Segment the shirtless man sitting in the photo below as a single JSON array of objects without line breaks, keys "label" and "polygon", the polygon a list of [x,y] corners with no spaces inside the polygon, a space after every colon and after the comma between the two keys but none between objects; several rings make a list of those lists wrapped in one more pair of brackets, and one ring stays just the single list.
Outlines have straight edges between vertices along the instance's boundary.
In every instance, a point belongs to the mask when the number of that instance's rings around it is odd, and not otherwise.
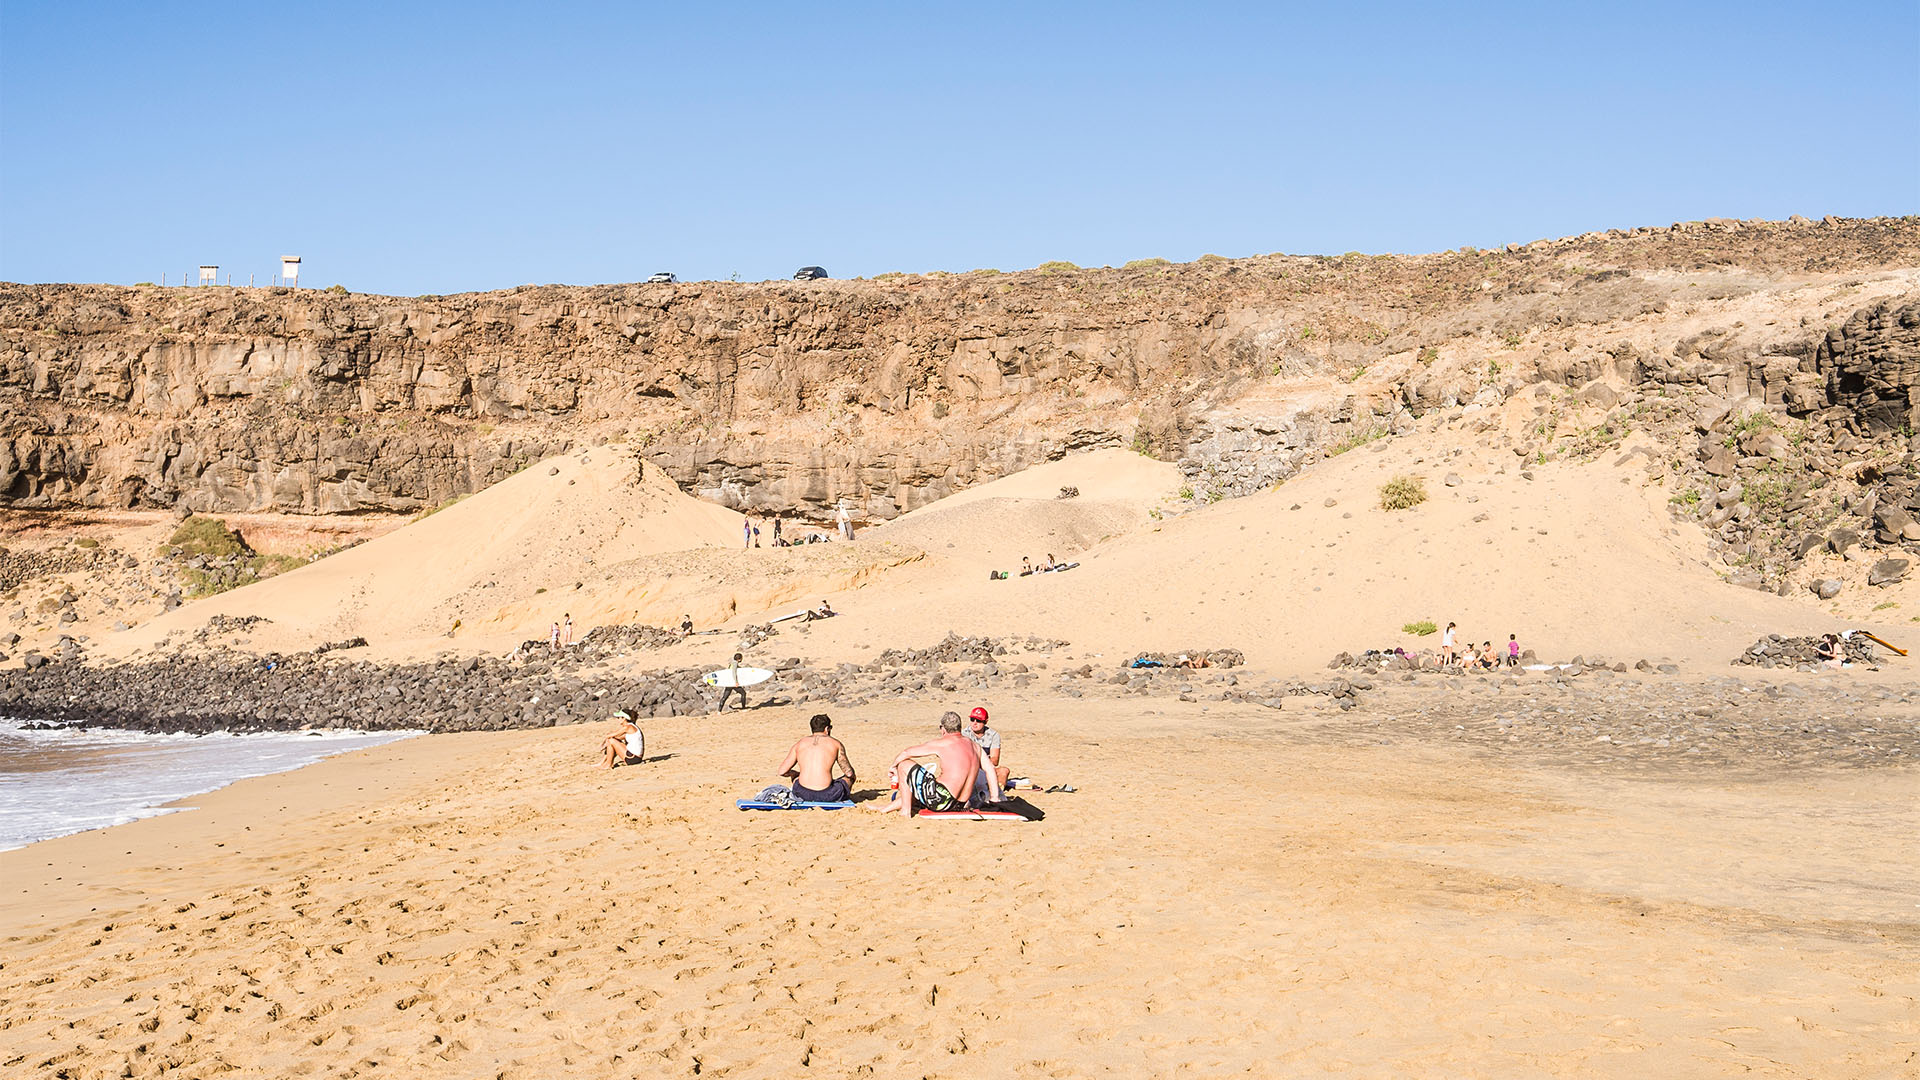
[{"label": "shirtless man sitting", "polygon": [[[794,798],[808,802],[844,802],[849,800],[856,777],[843,744],[831,735],[831,718],[825,714],[815,714],[810,721],[810,734],[794,744],[781,764],[779,777],[792,780]],[[836,766],[844,773],[839,777],[832,776]]]},{"label": "shirtless man sitting", "polygon": [[[906,748],[896,758],[889,772],[898,779],[898,787],[892,799],[884,806],[867,805],[884,813],[898,809],[904,817],[912,818],[916,806],[937,811],[956,810],[966,807],[979,775],[980,753],[974,742],[961,731],[962,719],[958,713],[950,711],[941,716],[940,735],[930,741]],[[932,770],[914,758],[936,758],[938,764]]]}]

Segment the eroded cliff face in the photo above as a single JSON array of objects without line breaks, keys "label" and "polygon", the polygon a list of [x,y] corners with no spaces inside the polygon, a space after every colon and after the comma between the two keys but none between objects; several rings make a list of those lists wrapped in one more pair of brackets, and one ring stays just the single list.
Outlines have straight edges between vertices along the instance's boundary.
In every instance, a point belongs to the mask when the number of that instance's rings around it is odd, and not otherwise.
[{"label": "eroded cliff face", "polygon": [[[448,297],[391,298],[276,289],[0,285],[0,507],[189,507],[197,511],[408,512],[475,490],[574,443],[616,439],[638,442],[686,488],[736,506],[826,515],[843,499],[862,515],[883,518],[1072,449],[1127,444],[1175,460],[1224,489],[1272,482],[1350,430],[1390,427],[1407,413],[1501,397],[1530,377],[1576,382],[1630,372],[1648,350],[1605,340],[1671,309],[1704,279],[1719,299],[1826,276],[1920,265],[1920,225],[1913,220],[1717,223],[1598,233],[1503,251],[1396,257],[1263,257],[1117,270],[914,276],[864,282],[539,287]],[[1815,395],[1890,424],[1914,378],[1875,374],[1913,355],[1911,309],[1894,306],[1890,325],[1839,326],[1829,347],[1820,327],[1793,330],[1804,345],[1778,380],[1748,374],[1767,342],[1727,359],[1766,393]],[[1890,352],[1848,344],[1895,336]]]}]

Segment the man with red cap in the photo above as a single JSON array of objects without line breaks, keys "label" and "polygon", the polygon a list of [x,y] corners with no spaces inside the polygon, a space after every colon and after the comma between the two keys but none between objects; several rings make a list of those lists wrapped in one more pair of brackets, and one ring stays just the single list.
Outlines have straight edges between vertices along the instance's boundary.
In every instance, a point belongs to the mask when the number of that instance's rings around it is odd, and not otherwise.
[{"label": "man with red cap", "polygon": [[970,714],[968,737],[980,750],[992,767],[1001,790],[1005,789],[1010,773],[1010,769],[1000,766],[1001,736],[997,731],[988,726],[989,713],[984,707],[975,707]]}]

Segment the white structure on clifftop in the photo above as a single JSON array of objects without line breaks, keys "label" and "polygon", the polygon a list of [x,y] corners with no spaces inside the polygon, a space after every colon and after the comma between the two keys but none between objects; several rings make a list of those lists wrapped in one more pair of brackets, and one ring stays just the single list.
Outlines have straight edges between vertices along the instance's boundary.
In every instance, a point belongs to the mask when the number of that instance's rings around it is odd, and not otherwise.
[{"label": "white structure on clifftop", "polygon": [[297,287],[301,258],[296,255],[283,255],[281,259],[282,268],[281,275],[283,284],[290,287]]},{"label": "white structure on clifftop", "polygon": [[218,265],[200,265],[199,270],[199,284],[204,287],[216,284]]}]

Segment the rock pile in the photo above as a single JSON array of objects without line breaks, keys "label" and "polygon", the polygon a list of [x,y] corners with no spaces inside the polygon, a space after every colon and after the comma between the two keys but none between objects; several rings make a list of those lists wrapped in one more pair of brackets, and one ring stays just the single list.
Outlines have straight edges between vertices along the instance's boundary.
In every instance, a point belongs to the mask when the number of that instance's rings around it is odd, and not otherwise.
[{"label": "rock pile", "polygon": [[1178,667],[1187,662],[1186,666],[1230,668],[1242,666],[1245,662],[1244,652],[1230,648],[1205,648],[1163,652],[1143,652],[1136,654],[1138,659],[1154,661],[1168,667]]},{"label": "rock pile", "polygon": [[964,637],[950,632],[943,640],[932,647],[914,650],[890,649],[881,653],[874,663],[883,667],[921,667],[955,662],[988,663],[1017,649],[1028,652],[1048,652],[1068,646],[1068,642],[1033,637],[1000,639],[988,637]]},{"label": "rock pile", "polygon": [[[1817,636],[1793,637],[1772,634],[1756,641],[1731,663],[1737,665],[1776,668],[1783,667],[1807,670],[1815,669],[1822,661],[1819,652],[1823,639]],[[1843,660],[1871,667],[1878,661],[1872,643],[1862,635],[1855,634],[1841,638],[1840,647]]]},{"label": "rock pile", "polygon": [[683,640],[677,633],[661,628],[642,624],[597,626],[578,643],[577,648],[582,658],[603,659],[667,647]]}]

